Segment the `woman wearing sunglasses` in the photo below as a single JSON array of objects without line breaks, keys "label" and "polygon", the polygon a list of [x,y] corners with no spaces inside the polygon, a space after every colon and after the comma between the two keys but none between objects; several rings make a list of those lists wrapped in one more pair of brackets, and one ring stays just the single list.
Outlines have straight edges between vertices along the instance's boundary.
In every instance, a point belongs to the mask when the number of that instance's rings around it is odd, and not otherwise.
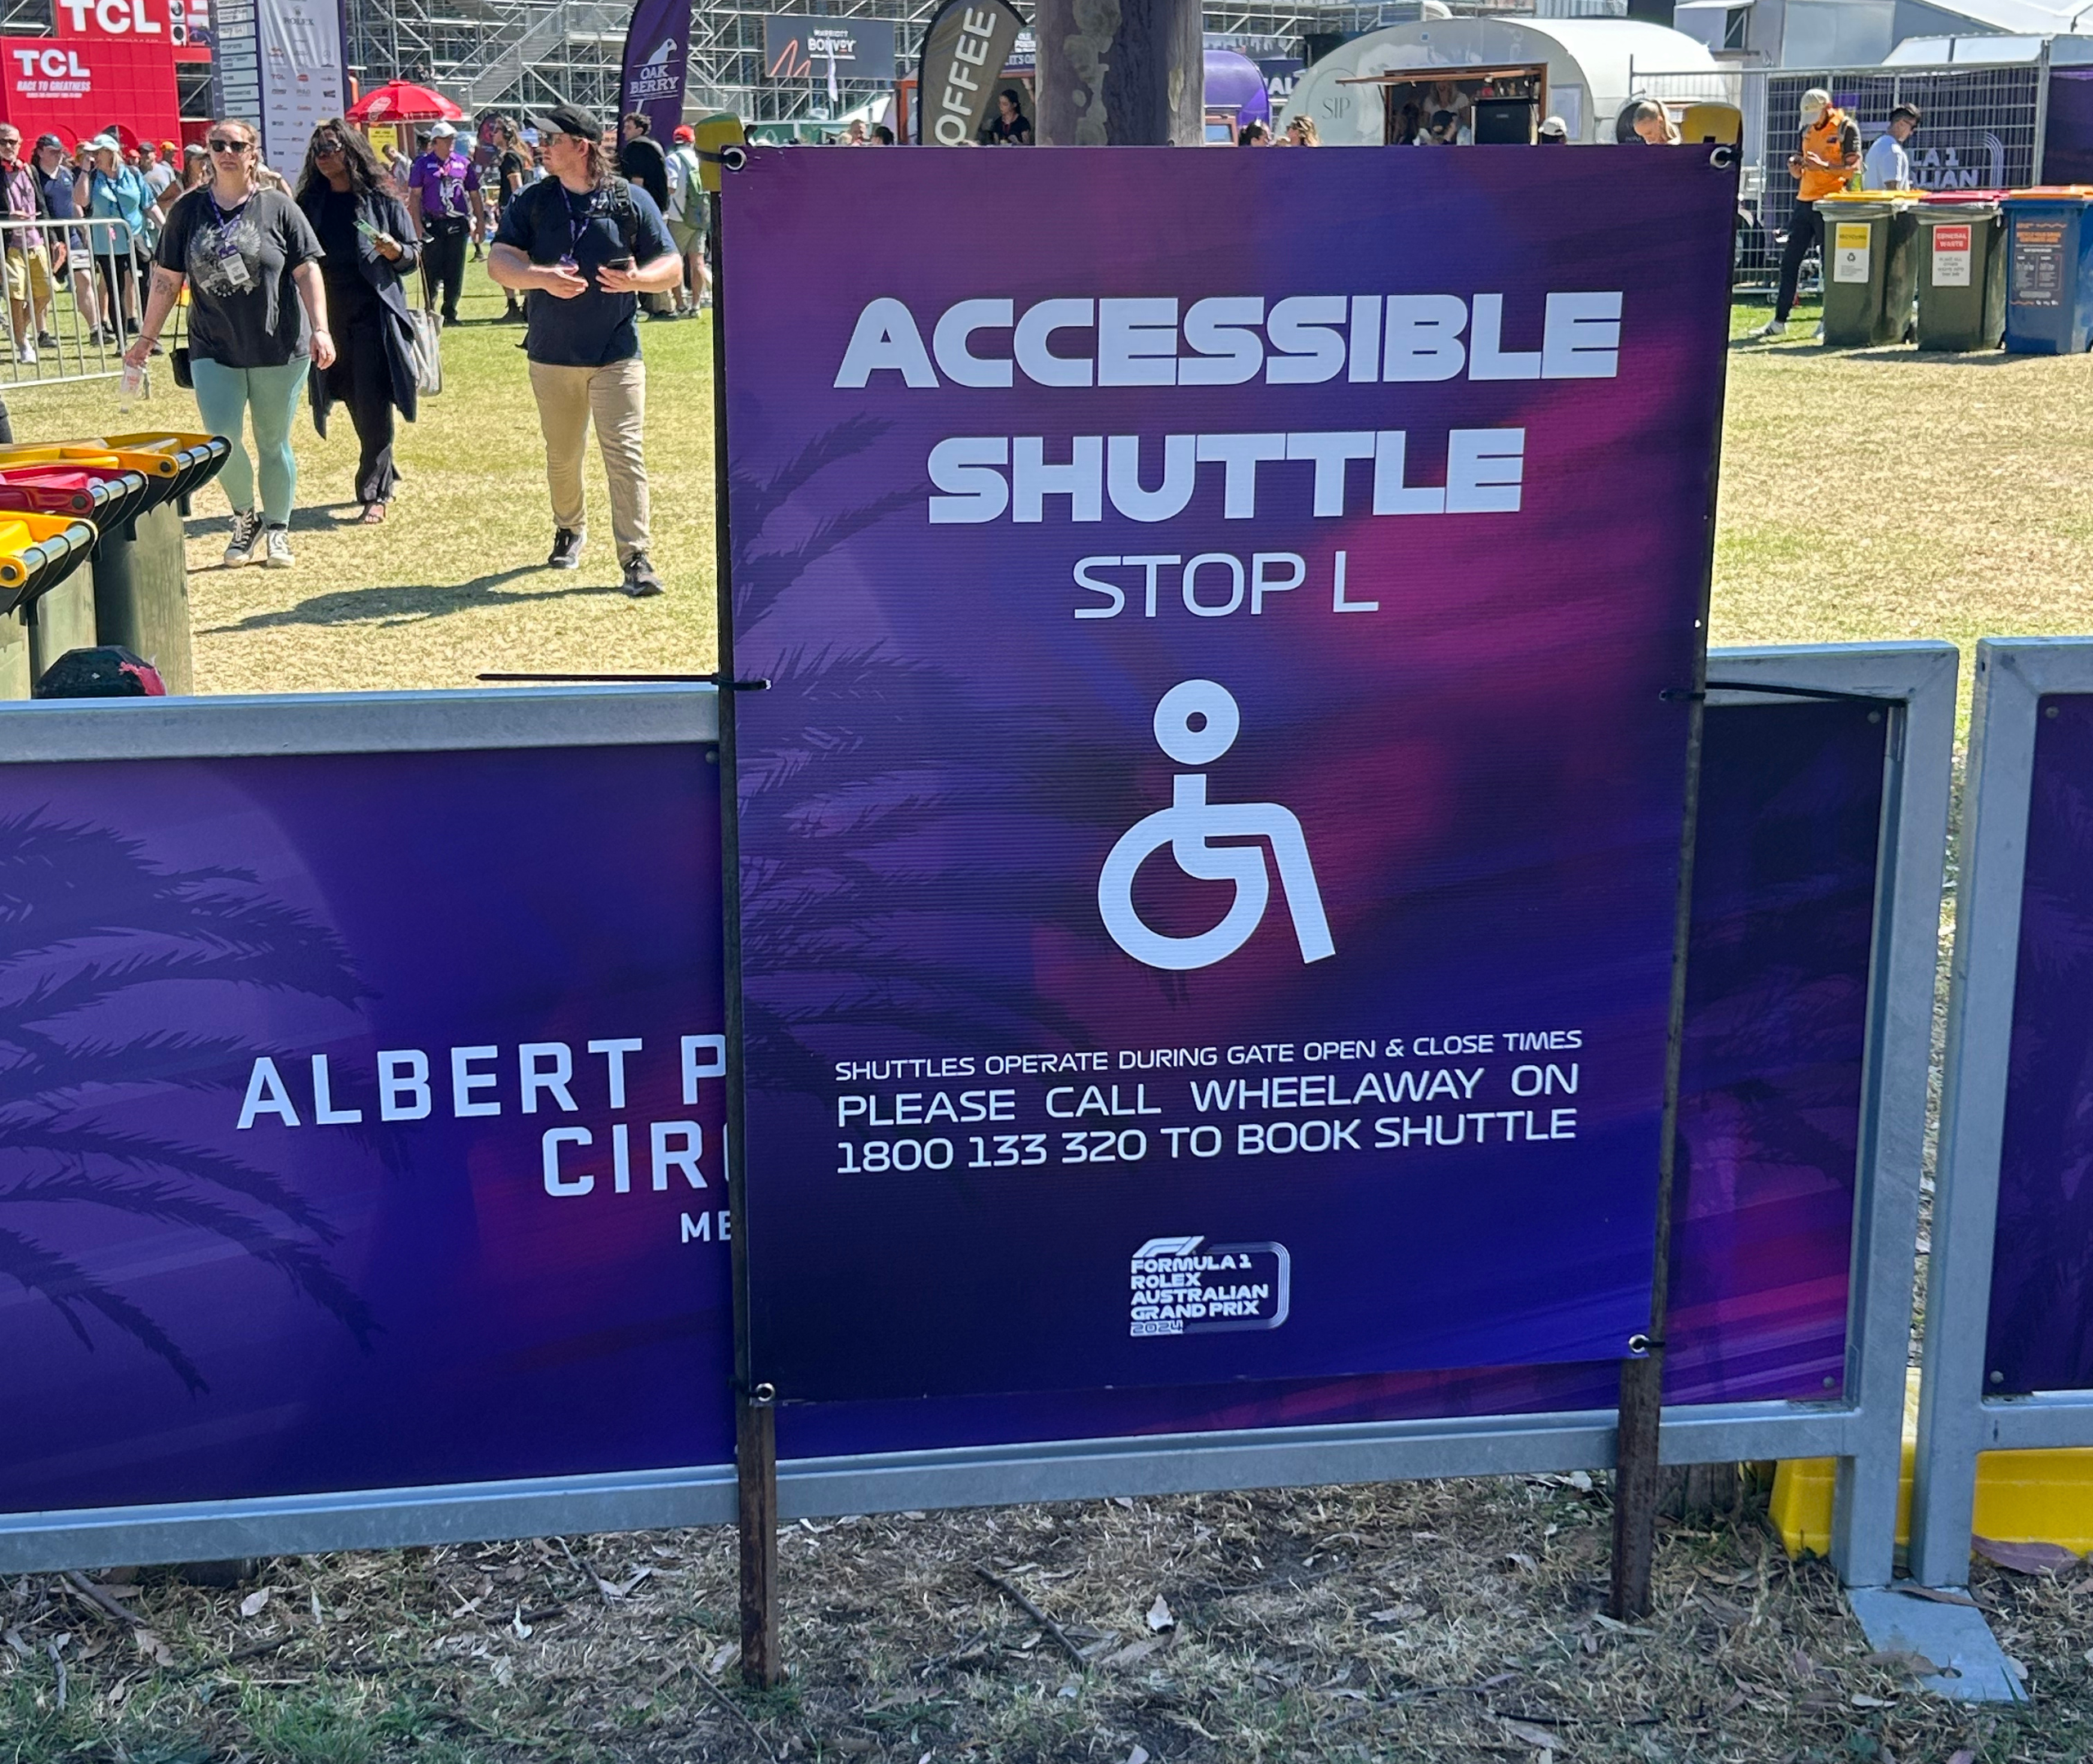
[{"label": "woman wearing sunglasses", "polygon": [[415,271],[420,251],[407,210],[367,140],[338,118],[321,123],[311,137],[297,188],[297,203],[312,224],[324,250],[321,269],[338,351],[334,365],[312,377],[315,422],[324,438],[330,406],[345,402],[361,446],[356,485],[365,525],[383,522],[397,477],[392,454],[395,410],[409,422],[416,416],[416,388],[405,277]]},{"label": "woman wearing sunglasses", "polygon": [[[290,442],[291,423],[311,365],[325,370],[335,359],[319,260],[323,250],[309,219],[287,195],[259,186],[256,174],[259,137],[245,122],[222,119],[213,123],[206,140],[213,165],[212,181],[175,202],[158,247],[142,334],[125,353],[126,364],[142,365],[186,281],[190,288],[189,349],[195,396],[205,426],[231,441],[231,452],[219,477],[234,507],[233,530],[223,557],[228,566],[260,559],[267,568],[291,566],[288,527],[296,490],[296,468]],[[258,466],[250,459],[241,437],[250,419]]]}]

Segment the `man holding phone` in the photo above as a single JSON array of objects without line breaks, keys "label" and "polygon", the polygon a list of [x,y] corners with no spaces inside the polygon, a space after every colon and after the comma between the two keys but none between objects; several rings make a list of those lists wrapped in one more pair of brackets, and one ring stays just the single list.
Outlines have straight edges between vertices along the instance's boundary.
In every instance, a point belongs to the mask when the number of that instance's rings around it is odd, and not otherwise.
[{"label": "man holding phone", "polygon": [[548,477],[556,529],[549,566],[578,568],[585,537],[582,463],[592,419],[609,480],[613,530],[626,593],[638,598],[661,593],[664,585],[648,558],[648,490],[643,446],[645,379],[636,321],[639,294],[667,291],[679,283],[683,267],[660,210],[649,194],[614,174],[595,119],[576,106],[561,105],[539,121],[547,178],[519,193],[501,217],[489,258],[489,273],[499,284],[526,294],[526,351],[547,451]]}]

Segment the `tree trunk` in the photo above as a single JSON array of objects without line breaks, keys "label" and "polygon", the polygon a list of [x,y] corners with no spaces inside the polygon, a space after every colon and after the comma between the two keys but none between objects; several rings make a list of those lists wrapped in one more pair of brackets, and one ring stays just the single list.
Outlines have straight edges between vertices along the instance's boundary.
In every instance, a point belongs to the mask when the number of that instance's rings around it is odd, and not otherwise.
[{"label": "tree trunk", "polygon": [[1038,0],[1034,21],[1038,72],[1037,137],[1042,145],[1199,146],[1204,140],[1203,16],[1199,0]]}]

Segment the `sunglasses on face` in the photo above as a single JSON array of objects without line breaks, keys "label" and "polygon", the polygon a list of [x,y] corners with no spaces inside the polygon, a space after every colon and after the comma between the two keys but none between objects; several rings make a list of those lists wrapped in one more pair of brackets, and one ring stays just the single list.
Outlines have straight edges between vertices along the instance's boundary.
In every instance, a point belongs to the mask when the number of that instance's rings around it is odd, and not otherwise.
[{"label": "sunglasses on face", "polygon": [[328,157],[340,154],[344,150],[343,144],[338,141],[322,141],[315,144],[316,157]]},{"label": "sunglasses on face", "polygon": [[207,145],[213,154],[235,154],[245,152],[252,144],[245,141],[236,141],[221,137],[211,137]]}]

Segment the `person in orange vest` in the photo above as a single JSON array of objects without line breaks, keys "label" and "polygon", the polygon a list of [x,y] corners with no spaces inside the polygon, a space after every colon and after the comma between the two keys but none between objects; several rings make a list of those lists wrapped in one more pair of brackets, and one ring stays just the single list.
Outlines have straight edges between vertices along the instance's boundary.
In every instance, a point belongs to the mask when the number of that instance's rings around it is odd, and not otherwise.
[{"label": "person in orange vest", "polygon": [[1822,252],[1825,224],[1817,204],[1821,199],[1844,187],[1862,166],[1859,133],[1853,119],[1835,105],[1829,91],[1813,87],[1802,95],[1799,150],[1789,159],[1789,171],[1798,181],[1798,199],[1785,242],[1774,315],[1766,324],[1750,333],[1751,337],[1771,339],[1784,335],[1795,298],[1802,262],[1813,244]]}]

